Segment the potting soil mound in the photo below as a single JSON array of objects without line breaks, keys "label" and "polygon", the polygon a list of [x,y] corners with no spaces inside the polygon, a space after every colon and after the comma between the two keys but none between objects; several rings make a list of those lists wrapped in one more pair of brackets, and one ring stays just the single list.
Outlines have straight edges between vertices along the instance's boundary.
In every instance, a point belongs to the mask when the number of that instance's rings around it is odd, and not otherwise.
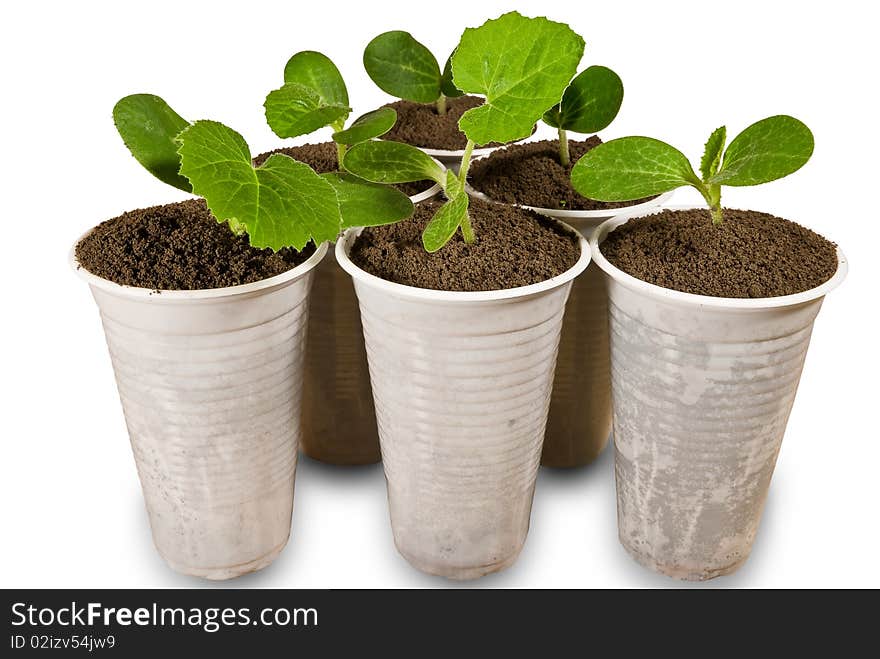
[{"label": "potting soil mound", "polygon": [[835,246],[823,237],[793,222],[761,212],[724,209],[722,226],[713,225],[708,209],[666,210],[653,215],[632,220],[612,231],[601,245],[601,253],[616,267],[637,278],[669,289],[702,295],[732,298],[756,298],[782,296],[802,292],[818,286],[835,274],[838,265]]},{"label": "potting soil mound", "polygon": [[417,147],[448,150],[463,150],[467,143],[467,137],[458,129],[458,121],[465,112],[484,103],[484,98],[465,95],[447,99],[447,110],[445,115],[439,115],[434,104],[423,104],[405,100],[400,100],[384,105],[395,110],[398,116],[396,124],[381,138],[406,143]]},{"label": "potting soil mound", "polygon": [[472,245],[465,243],[459,230],[446,246],[432,254],[425,251],[421,238],[422,231],[442,202],[430,201],[417,205],[413,218],[396,224],[364,229],[352,247],[350,258],[361,269],[386,280],[420,288],[453,291],[484,291],[504,289],[534,284],[561,274],[572,267],[580,257],[580,249],[576,238],[549,219],[526,210],[471,199],[469,213],[476,240]]},{"label": "potting soil mound", "polygon": [[570,163],[566,168],[561,165],[558,149],[558,140],[544,140],[510,145],[495,151],[489,156],[473,162],[469,174],[469,180],[472,187],[496,201],[511,204],[520,204],[540,208],[567,210],[600,210],[621,208],[648,201],[648,198],[634,201],[622,202],[601,202],[585,198],[572,187],[570,177],[573,166],[586,152],[602,143],[598,137],[593,136],[584,141],[569,140]]},{"label": "potting soil mound", "polygon": [[75,252],[79,264],[93,274],[120,284],[159,290],[190,290],[226,287],[254,282],[280,274],[302,263],[314,253],[314,245],[309,245],[301,252],[288,248],[275,252],[250,246],[248,237],[235,235],[226,223],[218,223],[201,198],[181,202],[130,211],[100,224],[77,244]]},{"label": "potting soil mound", "polygon": [[[307,144],[298,146],[281,148],[260,154],[253,159],[255,166],[263,164],[271,155],[278,153],[286,155],[311,166],[319,174],[338,171],[338,162],[336,145],[333,141],[315,144]],[[394,186],[408,196],[413,196],[423,192],[434,185],[434,181],[425,180],[421,181],[401,183]]]}]

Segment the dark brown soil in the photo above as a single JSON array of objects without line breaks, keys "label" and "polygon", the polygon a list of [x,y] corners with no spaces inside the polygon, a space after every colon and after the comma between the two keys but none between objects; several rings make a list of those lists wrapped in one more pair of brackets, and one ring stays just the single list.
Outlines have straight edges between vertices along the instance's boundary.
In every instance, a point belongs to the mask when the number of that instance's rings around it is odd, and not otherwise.
[{"label": "dark brown soil", "polygon": [[[255,165],[259,166],[273,154],[280,153],[291,157],[312,167],[319,174],[338,171],[338,163],[336,146],[334,142],[324,142],[317,144],[307,144],[298,146],[281,148],[260,154],[253,159]],[[428,180],[398,184],[394,186],[408,196],[413,196],[422,192],[433,186],[435,182]]]},{"label": "dark brown soil", "polygon": [[471,245],[465,244],[459,230],[446,246],[432,255],[426,252],[421,241],[421,232],[442,202],[428,201],[418,205],[413,218],[396,224],[366,228],[353,244],[350,257],[357,266],[374,275],[393,282],[421,288],[454,291],[484,291],[506,289],[538,283],[571,269],[581,255],[577,239],[549,219],[526,210],[470,199],[470,218],[477,240]]},{"label": "dark brown soil", "polygon": [[201,198],[176,203],[135,210],[101,223],[76,246],[76,257],[80,264],[93,274],[120,284],[159,290],[193,290],[226,287],[254,282],[280,274],[302,263],[314,253],[314,245],[309,245],[301,252],[287,248],[275,252],[250,246],[246,235],[236,236],[225,223],[218,223]]},{"label": "dark brown soil", "polygon": [[510,145],[496,151],[489,156],[474,162],[469,173],[469,180],[473,188],[485,194],[494,200],[510,204],[520,204],[540,208],[571,210],[600,210],[620,208],[644,202],[649,199],[625,202],[601,202],[585,198],[572,187],[570,177],[572,168],[579,158],[592,148],[602,143],[595,135],[584,141],[569,140],[570,166],[566,167],[561,166],[558,151],[558,140],[544,140]]},{"label": "dark brown soil", "polygon": [[609,234],[601,246],[601,252],[611,263],[630,275],[665,288],[701,295],[732,298],[760,298],[795,294],[818,286],[833,276],[838,266],[835,246],[819,235],[793,222],[764,213],[744,210],[724,210],[724,223],[720,226],[713,226],[708,209],[666,210],[650,216],[629,221]]},{"label": "dark brown soil", "polygon": [[458,121],[465,112],[484,103],[484,99],[477,96],[464,95],[460,97],[447,99],[447,111],[445,115],[438,115],[435,104],[422,104],[404,100],[399,100],[382,106],[392,108],[397,112],[398,118],[396,123],[389,132],[383,135],[383,139],[403,142],[417,147],[450,150],[463,150],[467,143],[467,137],[458,129]]}]

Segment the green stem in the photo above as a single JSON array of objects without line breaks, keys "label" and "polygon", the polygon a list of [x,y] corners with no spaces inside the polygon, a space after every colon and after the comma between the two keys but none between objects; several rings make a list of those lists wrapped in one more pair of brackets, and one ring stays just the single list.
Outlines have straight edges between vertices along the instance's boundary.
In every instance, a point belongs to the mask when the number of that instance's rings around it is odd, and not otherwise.
[{"label": "green stem", "polygon": [[709,207],[713,225],[718,226],[723,225],[723,212],[721,206],[721,186],[717,184],[710,184],[702,182],[699,186],[695,186],[700,192]]},{"label": "green stem", "polygon": [[566,130],[559,126],[558,131],[558,136],[559,148],[560,162],[563,167],[567,167],[570,163],[570,156]]},{"label": "green stem", "polygon": [[[467,143],[463,154],[459,171],[459,178],[463,189],[466,184],[472,153],[475,145],[473,140],[468,139]],[[466,244],[470,244],[474,243],[476,239],[470,221],[469,214],[465,212],[460,225],[463,237]]]},{"label": "green stem", "polygon": [[436,108],[439,115],[445,115],[447,111],[447,106],[446,102],[447,98],[442,92],[436,102]]},{"label": "green stem", "polygon": [[346,153],[347,149],[346,145],[338,143],[336,143],[337,157],[338,167],[341,172],[343,169],[343,160]]}]

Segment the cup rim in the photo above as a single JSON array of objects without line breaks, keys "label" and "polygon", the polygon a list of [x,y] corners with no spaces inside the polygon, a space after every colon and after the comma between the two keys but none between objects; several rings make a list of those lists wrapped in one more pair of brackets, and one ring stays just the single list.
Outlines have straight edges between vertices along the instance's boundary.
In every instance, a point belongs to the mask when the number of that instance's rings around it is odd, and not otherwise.
[{"label": "cup rim", "polygon": [[335,254],[337,262],[354,280],[393,296],[422,301],[453,303],[469,303],[508,300],[540,294],[561,286],[571,281],[585,270],[591,261],[591,251],[588,240],[573,227],[555,218],[550,218],[577,239],[581,252],[575,264],[563,273],[537,283],[518,287],[488,291],[448,291],[415,287],[386,280],[365,271],[354,264],[350,259],[348,253],[356,238],[365,229],[361,227],[347,229],[336,243]]},{"label": "cup rim", "polygon": [[661,208],[657,207],[645,212],[622,213],[601,223],[589,240],[594,263],[613,280],[634,291],[682,305],[695,307],[734,310],[760,310],[793,306],[809,302],[822,297],[835,288],[845,279],[848,269],[848,262],[840,248],[836,247],[838,266],[833,276],[820,285],[806,291],[783,296],[756,298],[730,298],[693,294],[666,288],[644,281],[626,273],[609,262],[601,252],[600,245],[612,230],[632,219],[648,216],[666,210],[689,210],[706,208],[698,205],[678,205]]}]

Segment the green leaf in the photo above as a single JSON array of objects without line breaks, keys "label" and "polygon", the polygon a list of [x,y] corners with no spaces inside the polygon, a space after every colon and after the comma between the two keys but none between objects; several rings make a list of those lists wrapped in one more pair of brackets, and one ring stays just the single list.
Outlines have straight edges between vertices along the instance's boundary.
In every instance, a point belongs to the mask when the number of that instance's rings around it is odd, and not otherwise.
[{"label": "green leaf", "polygon": [[300,83],[287,83],[282,87],[269,93],[264,103],[267,122],[275,134],[283,138],[293,137],[310,133],[318,129],[345,118],[351,112],[347,105],[326,104],[315,90]]},{"label": "green leaf", "polygon": [[808,127],[797,119],[786,115],[778,115],[756,122],[740,133],[727,147],[720,170],[710,179],[709,183],[733,186],[745,186],[761,184],[784,177],[798,170],[809,160],[814,148],[814,138]]},{"label": "green leaf", "polygon": [[292,56],[285,66],[284,75],[284,83],[291,83],[300,84],[310,88],[318,94],[323,105],[349,106],[349,99],[345,83],[338,69],[330,59],[321,53],[313,51],[302,51]]},{"label": "green leaf", "polygon": [[379,183],[391,184],[430,179],[442,184],[446,182],[445,169],[419,149],[404,143],[380,140],[363,142],[354,146],[344,155],[344,169],[353,174],[367,180]]},{"label": "green leaf", "polygon": [[335,188],[306,165],[281,154],[273,155],[257,169],[252,166],[250,150],[241,135],[220,123],[211,121],[197,121],[180,134],[181,173],[189,179],[195,193],[204,197],[211,211],[219,221],[229,221],[231,226],[244,227],[254,247],[278,249],[289,246],[301,251],[310,240],[318,244],[336,238],[342,226]]},{"label": "green leaf", "polygon": [[467,111],[460,119],[459,128],[479,146],[492,142],[508,142],[531,135],[535,122],[561,98],[563,91],[575,72],[584,50],[584,40],[566,25],[543,18],[526,18],[516,12],[510,12],[479,27],[466,29],[452,57],[452,64],[455,86],[464,92],[480,94],[486,97],[485,104]]},{"label": "green leaf", "polygon": [[385,107],[365,114],[359,117],[346,129],[334,133],[332,139],[339,144],[354,145],[383,135],[393,127],[397,119],[397,114],[394,109]]},{"label": "green leaf", "polygon": [[436,100],[440,95],[441,73],[436,59],[427,47],[420,43],[408,32],[396,30],[383,33],[371,40],[364,51],[363,60],[364,66],[369,76],[383,91],[399,98],[422,103],[430,103]]},{"label": "green leaf", "polygon": [[552,126],[580,133],[596,133],[608,126],[618,114],[623,98],[624,91],[622,82],[619,76],[609,68],[601,66],[590,66],[573,79],[564,92],[561,102],[544,114],[544,121]]},{"label": "green leaf", "polygon": [[571,177],[574,188],[583,196],[600,201],[628,201],[658,194],[686,185],[702,186],[685,156],[675,148],[661,141],[646,137],[624,137],[607,142],[591,149],[575,164]]},{"label": "green leaf", "polygon": [[413,205],[408,196],[392,187],[369,182],[352,175],[343,173],[328,173],[320,175],[335,187],[342,220],[342,229],[364,226],[374,226],[395,223],[412,215]]},{"label": "green leaf", "polygon": [[424,248],[430,253],[436,252],[448,243],[461,224],[468,211],[468,196],[465,192],[461,183],[455,174],[451,170],[447,172],[445,190],[448,200],[434,215],[422,233],[422,240]]},{"label": "green leaf", "polygon": [[445,64],[441,78],[440,89],[442,94],[450,98],[462,96],[463,92],[454,85],[452,69],[452,55],[450,55]]},{"label": "green leaf", "polygon": [[177,152],[175,137],[190,124],[181,117],[160,97],[149,94],[135,94],[121,98],[113,108],[113,117],[116,127],[126,146],[137,161],[156,177],[164,182],[187,192],[191,192],[190,182],[180,174],[180,157]]},{"label": "green leaf", "polygon": [[718,169],[720,163],[726,140],[726,126],[721,126],[712,133],[706,143],[700,165],[700,170],[703,181],[706,181],[715,175]]}]

